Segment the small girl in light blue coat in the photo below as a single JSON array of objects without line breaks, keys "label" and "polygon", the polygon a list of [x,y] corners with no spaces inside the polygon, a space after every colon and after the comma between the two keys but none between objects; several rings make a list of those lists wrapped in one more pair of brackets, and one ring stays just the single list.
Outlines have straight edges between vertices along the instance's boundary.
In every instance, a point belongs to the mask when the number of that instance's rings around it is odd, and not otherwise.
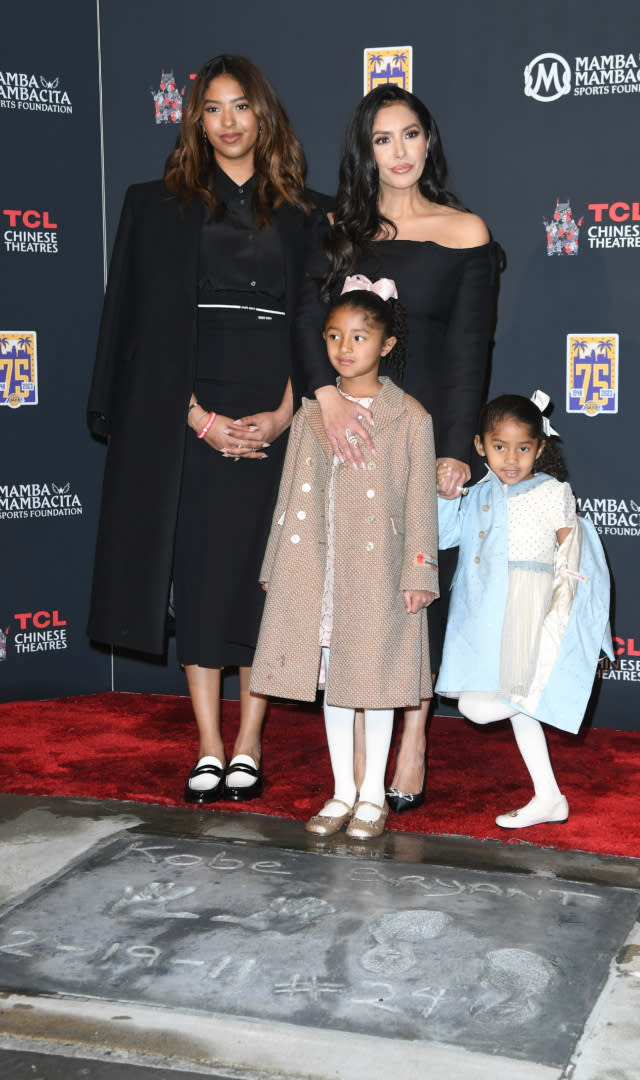
[{"label": "small girl in light blue coat", "polygon": [[541,824],[566,822],[569,812],[568,801],[559,788],[551,765],[541,721],[573,733],[579,729],[589,699],[601,649],[614,659],[609,628],[609,575],[600,541],[590,521],[577,517],[574,496],[564,478],[567,472],[548,420],[542,415],[550,399],[538,390],[531,400],[517,395],[503,395],[488,403],[482,411],[474,446],[487,463],[487,477],[454,500],[438,499],[440,548],[460,546],[437,690],[446,697],[457,698],[460,712],[479,725],[509,718],[535,792],[527,806],[497,815],[497,825],[515,829]]}]

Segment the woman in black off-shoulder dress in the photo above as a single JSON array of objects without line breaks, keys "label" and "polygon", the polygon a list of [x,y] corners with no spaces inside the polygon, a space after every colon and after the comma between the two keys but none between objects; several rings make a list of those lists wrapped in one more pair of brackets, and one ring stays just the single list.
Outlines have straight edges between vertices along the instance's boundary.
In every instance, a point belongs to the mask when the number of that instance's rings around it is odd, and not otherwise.
[{"label": "woman in black off-shoulder dress", "polygon": [[[480,218],[470,213],[445,186],[446,166],[437,126],[422,101],[393,84],[370,91],[357,107],[346,132],[332,227],[305,286],[305,298],[297,319],[297,336],[309,369],[309,379],[321,407],[325,428],[336,453],[348,462],[360,464],[374,443],[357,417],[366,412],[341,398],[316,342],[325,303],[341,292],[345,277],[358,272],[373,281],[381,277],[394,279],[408,322],[408,354],[402,386],[432,414],[438,467],[438,493],[454,498],[469,479],[472,441],[487,379],[489,347],[494,315],[496,278],[500,251]],[[419,806],[424,800],[426,722],[430,701],[424,701],[420,709],[405,709],[404,731],[388,799],[392,809],[402,812]],[[428,609],[432,670],[438,669],[445,604],[440,600]],[[447,563],[448,553],[440,553],[441,596],[447,591],[452,569]],[[355,449],[346,436],[347,429],[361,440]]]}]

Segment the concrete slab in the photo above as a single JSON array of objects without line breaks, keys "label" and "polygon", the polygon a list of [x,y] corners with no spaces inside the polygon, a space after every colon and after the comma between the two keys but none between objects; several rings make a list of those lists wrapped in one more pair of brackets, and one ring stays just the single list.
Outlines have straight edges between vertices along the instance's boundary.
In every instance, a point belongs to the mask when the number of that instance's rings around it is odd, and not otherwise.
[{"label": "concrete slab", "polygon": [[610,961],[636,919],[640,898],[634,890],[536,880],[515,882],[510,875],[432,866],[425,870],[399,861],[379,865],[352,857],[280,850],[153,834],[132,836],[127,832],[104,843],[0,913],[0,948],[3,988],[14,992],[39,991],[153,1005],[370,1035],[384,1034],[387,1039],[430,1040],[471,1050],[560,1067],[568,1059],[608,974]]},{"label": "concrete slab", "polygon": [[[141,1080],[161,1080],[157,1070],[248,1080],[368,1080],[421,1071],[450,1080],[611,1080],[637,1080],[640,1045],[637,1028],[637,926],[633,927],[640,886],[640,862],[499,843],[387,833],[372,845],[352,845],[339,836],[323,844],[320,853],[299,824],[245,814],[233,815],[126,804],[0,796],[0,864],[5,916],[0,926],[12,933],[8,951],[0,952],[0,1044],[8,1053],[29,1050],[52,1058],[42,1080],[55,1080],[66,1059],[80,1062],[90,1080],[103,1080],[96,1064],[137,1069]],[[274,1008],[251,1017],[245,1002],[258,999],[266,993]],[[535,1027],[555,1031],[541,1061]],[[329,981],[345,985],[338,993],[324,993],[313,966]],[[153,863],[141,848],[151,840],[163,848]],[[522,1037],[516,1047],[505,1029],[514,1019]],[[37,930],[48,941],[47,949],[21,935]],[[182,967],[182,990],[172,997],[169,984]],[[456,1014],[465,1038],[449,1041]],[[185,1003],[180,996],[197,984],[198,1000]],[[437,880],[445,883],[444,896],[427,895]],[[77,934],[92,953],[73,953]],[[558,1026],[551,996],[565,1017]],[[41,925],[18,923],[33,916]]]},{"label": "concrete slab", "polygon": [[[172,1008],[171,1012],[137,1005],[115,1012],[113,1004],[82,999],[42,999],[26,996],[8,995],[0,1019],[17,1034],[22,1023],[23,1029],[47,1041],[52,1054],[60,1053],[59,1046],[90,1046],[96,1059],[127,1055],[129,1063],[137,1050],[137,1065],[164,1060],[168,1068],[191,1068],[206,1075],[241,1073],[257,1080],[252,1070],[270,1080],[386,1080],[394,1076],[427,1076],[449,1080],[558,1080],[560,1070],[533,1063],[466,1051],[431,1042],[397,1040],[335,1031],[319,1030],[272,1022],[267,1024],[212,1014],[206,1018]],[[140,1080],[146,1080],[146,1071],[141,1071]]]}]

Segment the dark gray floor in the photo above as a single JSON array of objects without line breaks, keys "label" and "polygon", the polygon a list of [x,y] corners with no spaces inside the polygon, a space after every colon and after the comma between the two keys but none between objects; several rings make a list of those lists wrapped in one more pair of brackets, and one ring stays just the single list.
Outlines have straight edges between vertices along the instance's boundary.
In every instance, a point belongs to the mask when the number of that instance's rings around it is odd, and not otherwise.
[{"label": "dark gray floor", "polygon": [[610,962],[637,917],[640,893],[634,888],[559,880],[555,877],[376,858],[366,844],[341,852],[339,842],[312,852],[135,830],[112,838],[7,908],[0,919],[1,986],[10,992],[64,994],[285,1022],[328,1030],[335,1029],[390,1038],[432,1040],[472,1050],[556,1066],[566,1063],[608,974]]},{"label": "dark gray floor", "polygon": [[[121,1061],[115,1062],[102,1062],[84,1058],[80,1059],[23,1051],[0,1050],[0,1075],[3,1080],[202,1080],[202,1074],[164,1068],[144,1067],[143,1072],[138,1065],[131,1065]],[[207,1073],[209,1080],[229,1080],[229,1072],[223,1075]]]}]

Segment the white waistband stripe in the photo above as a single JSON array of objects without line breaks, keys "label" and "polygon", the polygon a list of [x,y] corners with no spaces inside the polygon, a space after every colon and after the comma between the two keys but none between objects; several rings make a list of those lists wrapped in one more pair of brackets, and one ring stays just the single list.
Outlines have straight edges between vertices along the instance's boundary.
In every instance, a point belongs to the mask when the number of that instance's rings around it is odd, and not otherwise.
[{"label": "white waistband stripe", "polygon": [[219,304],[205,304],[199,303],[198,308],[228,309],[233,310],[244,310],[273,315],[285,316],[287,312],[271,309],[265,309],[247,305]]}]

